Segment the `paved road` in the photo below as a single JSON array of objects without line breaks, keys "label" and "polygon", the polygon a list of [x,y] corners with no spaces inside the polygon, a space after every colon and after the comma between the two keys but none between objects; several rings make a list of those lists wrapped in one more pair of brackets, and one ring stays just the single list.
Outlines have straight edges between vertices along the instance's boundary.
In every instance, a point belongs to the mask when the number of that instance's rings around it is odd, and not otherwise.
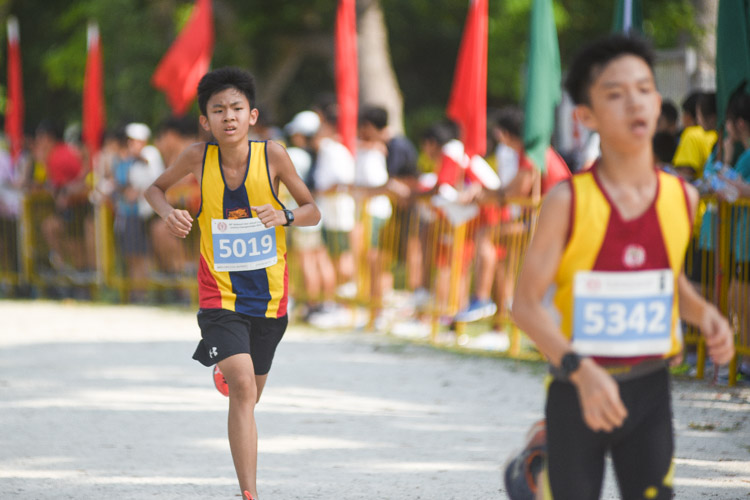
[{"label": "paved road", "polygon": [[[0,302],[0,499],[239,499],[226,437],[226,399],[213,389],[209,371],[190,359],[198,333],[193,313],[160,309],[33,302]],[[267,387],[257,411],[260,439],[259,491],[263,500],[313,499],[330,500],[359,499],[504,499],[499,466],[520,443],[526,428],[541,415],[543,367],[508,360],[458,355],[412,345],[377,334],[316,332],[294,326],[282,342]],[[676,479],[678,498],[750,499],[750,389],[726,390],[692,382],[676,382],[674,399],[678,439]],[[602,498],[616,498],[611,472]]]}]

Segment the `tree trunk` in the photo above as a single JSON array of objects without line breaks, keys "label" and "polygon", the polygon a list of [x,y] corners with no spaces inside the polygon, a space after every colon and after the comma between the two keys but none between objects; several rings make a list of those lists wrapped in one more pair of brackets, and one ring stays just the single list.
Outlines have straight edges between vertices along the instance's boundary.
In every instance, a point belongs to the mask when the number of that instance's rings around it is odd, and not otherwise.
[{"label": "tree trunk", "polygon": [[281,98],[296,75],[298,70],[305,58],[311,55],[320,55],[330,58],[333,51],[331,37],[324,35],[309,35],[285,40],[280,55],[264,79],[258,78],[258,86],[263,88],[262,101],[272,116],[276,116]]},{"label": "tree trunk", "polygon": [[378,105],[383,107],[388,111],[389,119],[389,125],[394,133],[403,133],[403,97],[392,64],[388,40],[388,36],[383,13],[379,0],[358,0],[359,27],[358,31],[360,98],[361,105]]},{"label": "tree trunk", "polygon": [[704,31],[697,49],[697,66],[691,84],[692,88],[707,90],[715,89],[716,34],[716,25],[718,13],[718,1],[714,0],[692,0],[695,7],[697,24]]}]

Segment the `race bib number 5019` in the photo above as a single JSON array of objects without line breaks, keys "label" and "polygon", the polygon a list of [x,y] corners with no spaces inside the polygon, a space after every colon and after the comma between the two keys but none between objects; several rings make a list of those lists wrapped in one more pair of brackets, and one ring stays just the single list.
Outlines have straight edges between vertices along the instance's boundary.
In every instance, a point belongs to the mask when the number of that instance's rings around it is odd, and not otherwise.
[{"label": "race bib number 5019", "polygon": [[662,270],[631,272],[581,272],[575,276],[574,289],[573,343],[575,350],[581,354],[612,357],[623,357],[647,355],[661,355],[669,351],[671,344],[672,310],[674,291],[674,280],[672,270]]},{"label": "race bib number 5019", "polygon": [[258,218],[246,218],[242,219],[212,219],[212,236],[214,256],[214,270],[219,271],[245,271],[266,268],[276,263],[278,259],[276,249],[276,228],[266,228]]}]

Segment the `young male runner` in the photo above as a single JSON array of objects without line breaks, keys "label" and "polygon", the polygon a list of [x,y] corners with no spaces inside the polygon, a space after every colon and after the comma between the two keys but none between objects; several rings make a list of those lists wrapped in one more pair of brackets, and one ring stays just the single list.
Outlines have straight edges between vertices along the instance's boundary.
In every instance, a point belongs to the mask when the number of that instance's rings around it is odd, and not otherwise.
[{"label": "young male runner", "polygon": [[[726,363],[734,354],[732,332],[725,318],[695,292],[681,271],[697,203],[697,192],[678,178],[655,169],[651,143],[660,111],[661,98],[655,86],[650,49],[640,40],[617,35],[586,46],[571,65],[565,86],[575,102],[581,123],[600,134],[602,156],[592,168],[557,186],[547,195],[520,274],[513,307],[514,319],[550,361],[552,378],[546,400],[547,457],[542,490],[545,498],[585,500],[600,497],[606,453],[610,452],[623,499],[671,499],[673,439],[667,359],[681,352],[680,317],[702,329],[710,355],[716,363]],[[554,304],[560,316],[559,324],[543,304],[544,295],[554,285]]]},{"label": "young male runner", "polygon": [[[207,367],[217,363],[227,382],[229,393],[228,435],[235,468],[244,500],[257,499],[256,475],[257,467],[257,431],[253,410],[262,393],[276,348],[287,326],[287,276],[285,231],[283,225],[303,226],[317,224],[320,215],[311,195],[282,146],[273,142],[248,141],[249,128],[258,120],[258,111],[255,107],[255,84],[251,74],[236,68],[223,68],[205,74],[197,87],[201,126],[212,134],[215,141],[190,145],[146,192],[146,197],[174,235],[183,238],[190,232],[193,220],[187,211],[173,208],[166,200],[165,191],[191,172],[201,184],[201,206],[197,218],[200,229],[199,304],[198,320],[202,338],[193,357]],[[288,211],[277,197],[279,182],[283,182],[300,207]]]}]

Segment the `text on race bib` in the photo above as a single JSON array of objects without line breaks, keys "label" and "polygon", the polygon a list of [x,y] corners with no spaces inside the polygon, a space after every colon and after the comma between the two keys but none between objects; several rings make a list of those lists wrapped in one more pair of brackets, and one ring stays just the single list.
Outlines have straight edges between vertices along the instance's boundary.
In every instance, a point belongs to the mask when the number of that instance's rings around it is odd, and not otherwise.
[{"label": "text on race bib", "polygon": [[674,290],[674,280],[672,270],[662,270],[631,272],[580,272],[575,275],[574,290],[573,347],[579,354],[612,357],[624,357],[646,355],[661,355],[669,351],[671,344],[672,313]]},{"label": "text on race bib", "polygon": [[276,228],[266,228],[258,218],[245,218],[243,219],[212,219],[212,237],[214,256],[214,269],[219,272],[228,271],[246,271],[267,268],[278,262],[276,243]]}]

